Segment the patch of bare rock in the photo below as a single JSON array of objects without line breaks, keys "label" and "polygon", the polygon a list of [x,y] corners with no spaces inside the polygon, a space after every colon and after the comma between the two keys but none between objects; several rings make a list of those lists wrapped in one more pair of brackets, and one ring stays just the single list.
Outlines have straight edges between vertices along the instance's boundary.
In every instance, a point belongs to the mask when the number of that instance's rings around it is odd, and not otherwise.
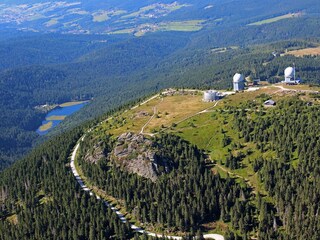
[{"label": "patch of bare rock", "polygon": [[129,172],[137,174],[143,177],[151,179],[152,181],[156,181],[160,175],[170,172],[173,168],[172,161],[164,156],[161,152],[161,147],[156,142],[151,140],[147,138],[142,134],[136,134],[129,132],[120,135],[116,141],[115,147],[109,157],[116,165]]}]

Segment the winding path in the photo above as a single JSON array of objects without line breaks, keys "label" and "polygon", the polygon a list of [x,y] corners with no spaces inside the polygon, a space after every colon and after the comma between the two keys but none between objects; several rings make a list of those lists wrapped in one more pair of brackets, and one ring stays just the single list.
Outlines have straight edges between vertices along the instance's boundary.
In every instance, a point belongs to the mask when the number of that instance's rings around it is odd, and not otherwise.
[{"label": "winding path", "polygon": [[281,85],[273,85],[274,87],[279,88],[281,89],[276,92],[286,91],[297,92],[312,93],[319,93],[319,91],[313,90],[297,89],[295,89],[287,88]]},{"label": "winding path", "polygon": [[[73,174],[83,191],[87,192],[91,195],[89,196],[94,196],[99,200],[103,201],[105,205],[113,210],[117,215],[123,224],[127,222],[127,220],[123,214],[117,209],[111,205],[108,201],[104,200],[90,189],[87,187],[84,181],[80,176],[75,166],[75,160],[77,152],[80,146],[80,142],[83,141],[86,135],[83,135],[79,141],[76,145],[72,153],[71,157],[70,166]],[[158,237],[160,238],[164,236],[162,234],[158,234],[147,231],[135,225],[131,224],[130,225],[131,229],[135,232],[139,232],[139,233],[148,235],[149,236]],[[205,234],[204,237],[206,239],[225,240],[223,236],[219,234]],[[178,236],[167,236],[165,237],[169,239],[182,240],[182,237]]]}]

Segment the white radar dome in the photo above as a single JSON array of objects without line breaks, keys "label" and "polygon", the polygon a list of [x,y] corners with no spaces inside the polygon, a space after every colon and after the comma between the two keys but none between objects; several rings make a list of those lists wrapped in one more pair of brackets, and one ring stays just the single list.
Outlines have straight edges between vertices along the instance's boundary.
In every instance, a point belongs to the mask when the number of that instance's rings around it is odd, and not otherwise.
[{"label": "white radar dome", "polygon": [[242,75],[238,73],[236,73],[233,78],[233,82],[235,83],[243,81],[244,79]]},{"label": "white radar dome", "polygon": [[285,69],[284,73],[285,77],[290,78],[294,77],[294,70],[295,72],[294,68],[290,67],[289,67]]}]

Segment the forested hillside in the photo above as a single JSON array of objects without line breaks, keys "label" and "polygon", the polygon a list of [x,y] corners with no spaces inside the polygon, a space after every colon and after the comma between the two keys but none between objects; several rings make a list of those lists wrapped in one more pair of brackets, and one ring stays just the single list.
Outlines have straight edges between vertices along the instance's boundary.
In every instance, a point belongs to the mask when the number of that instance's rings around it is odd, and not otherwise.
[{"label": "forested hillside", "polygon": [[81,129],[76,129],[53,139],[34,151],[25,158],[11,168],[2,172],[0,176],[0,190],[1,188],[0,201],[1,206],[0,215],[0,239],[99,239],[108,239],[112,238],[121,239],[128,239],[133,236],[131,232],[126,225],[121,223],[117,216],[101,202],[81,191],[70,172],[70,168],[68,164],[68,158],[72,148],[82,133]]},{"label": "forested hillside", "polygon": [[[228,239],[249,239],[253,238],[266,239],[317,239],[319,232],[319,188],[318,133],[317,129],[319,104],[317,88],[310,88],[306,86],[296,86],[282,90],[281,85],[274,85],[252,92],[245,92],[226,97],[215,105],[195,114],[189,113],[189,117],[183,116],[174,109],[181,104],[177,99],[192,99],[193,104],[189,102],[188,106],[193,110],[201,96],[179,94],[171,96],[163,95],[138,107],[117,113],[102,124],[91,130],[81,143],[77,163],[82,176],[94,191],[104,192],[106,198],[116,202],[135,224],[142,225],[152,231],[169,234],[197,233],[210,230],[221,231],[218,226],[223,226],[223,235]],[[143,146],[137,146],[135,141],[123,142],[122,133],[126,131],[139,132],[151,141],[155,155],[150,154],[150,150]],[[140,169],[150,161],[161,173],[156,180],[145,175],[134,173],[125,166],[140,163]],[[152,118],[142,134],[140,128],[148,117],[141,117],[140,113],[147,113],[155,106],[159,109],[154,120]],[[277,100],[276,106],[270,107],[263,106],[263,102],[271,97]],[[141,158],[138,148],[145,149],[146,158]],[[163,113],[163,105],[172,104]],[[206,155],[197,146],[201,146],[206,150]],[[115,158],[115,151],[121,159]]]},{"label": "forested hillside", "polygon": [[204,154],[200,150],[174,135],[162,135],[151,140],[162,149],[157,155],[158,159],[172,161],[173,169],[170,173],[161,175],[156,182],[141,177],[136,174],[131,174],[117,166],[114,161],[109,158],[103,158],[94,164],[85,160],[85,156],[92,151],[97,142],[102,146],[104,154],[109,155],[112,148],[112,137],[101,133],[101,137],[97,139],[95,133],[80,145],[81,153],[78,158],[79,166],[90,182],[106,192],[110,196],[123,200],[126,210],[131,213],[136,220],[146,226],[153,226],[155,231],[162,232],[188,232],[194,236],[203,224],[221,219],[226,221],[239,222],[239,231],[246,236],[254,229],[257,223],[254,218],[255,208],[250,202],[250,189],[242,187],[232,179],[222,179],[219,175],[215,175],[206,167]]},{"label": "forested hillside", "polygon": [[[241,72],[247,76],[275,82],[281,80],[284,68],[295,62],[298,75],[306,82],[319,83],[318,57],[300,58],[289,56],[274,58],[271,53],[276,50],[283,51],[292,49],[317,46],[318,39],[280,42],[265,46],[263,39],[251,41],[250,39],[258,34],[248,27],[237,32],[241,36],[236,42],[234,36],[226,34],[223,42],[220,38],[210,37],[210,32],[200,32],[196,34],[182,34],[168,33],[156,34],[137,39],[130,39],[122,38],[104,42],[103,37],[84,37],[77,40],[73,37],[62,36],[61,43],[54,41],[52,47],[47,40],[49,36],[38,39],[46,50],[41,53],[47,56],[46,60],[40,65],[37,57],[28,58],[20,62],[7,62],[6,67],[11,67],[0,72],[2,121],[1,130],[1,145],[0,149],[3,168],[8,165],[28,150],[38,138],[35,131],[44,115],[33,108],[38,105],[57,103],[73,100],[85,100],[93,98],[95,99],[79,113],[67,119],[63,127],[65,129],[97,116],[111,108],[147,95],[167,87],[227,88],[231,86],[231,79],[234,72]],[[23,59],[27,56],[37,54],[29,44],[36,38],[29,35],[21,44],[22,51],[18,51],[16,59]],[[318,24],[310,22],[309,28],[296,34],[313,36],[317,32],[312,29]],[[78,51],[64,58],[63,52],[70,46],[77,47]],[[276,27],[284,34],[289,29],[276,22],[272,27]],[[270,26],[256,28],[265,31],[266,36],[273,31]],[[261,43],[256,48],[241,44],[247,40],[248,44]],[[7,60],[9,52],[4,51],[2,57]],[[70,61],[73,63],[57,64],[62,61]],[[282,38],[280,34],[275,36],[274,40]],[[21,67],[24,62],[28,62],[29,66]],[[228,50],[220,52],[219,48],[225,48]],[[239,43],[236,47],[227,47]],[[20,40],[13,40],[18,45]],[[7,39],[4,44],[9,45]]]},{"label": "forested hillside", "polygon": [[[274,110],[260,116],[255,119],[248,119],[248,115],[244,111],[235,113],[235,124],[245,140],[257,143],[262,152],[273,150],[277,153],[275,159],[267,159],[259,158],[254,161],[254,168],[258,175],[261,182],[272,198],[276,207],[274,210],[279,217],[281,221],[273,223],[274,227],[283,230],[284,237],[290,239],[318,239],[320,232],[319,204],[320,188],[319,131],[317,131],[319,123],[319,106],[307,106],[305,102],[294,99],[280,102],[278,107]],[[264,229],[260,229],[260,236],[264,239],[270,238]]]}]

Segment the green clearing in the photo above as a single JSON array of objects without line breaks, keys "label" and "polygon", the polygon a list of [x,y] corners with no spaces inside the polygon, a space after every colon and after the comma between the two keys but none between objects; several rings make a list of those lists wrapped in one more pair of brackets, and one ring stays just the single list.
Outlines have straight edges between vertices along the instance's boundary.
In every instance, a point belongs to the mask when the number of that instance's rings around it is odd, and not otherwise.
[{"label": "green clearing", "polygon": [[43,190],[39,190],[39,193],[38,191],[37,195],[40,205],[45,204],[46,204],[53,201],[53,197],[51,196],[46,195],[44,191]]},{"label": "green clearing", "polygon": [[127,12],[126,10],[116,10],[111,13],[112,16],[116,16],[124,14],[128,13]]},{"label": "green clearing", "polygon": [[130,34],[134,32],[134,29],[130,28],[126,29],[123,29],[111,32],[108,32],[108,34]]},{"label": "green clearing", "polygon": [[103,22],[108,20],[111,18],[108,16],[108,12],[104,12],[100,13],[96,13],[92,15],[93,17],[93,22]]},{"label": "green clearing", "polygon": [[159,25],[159,30],[164,31],[187,31],[185,32],[192,31],[198,31],[202,29],[203,28],[202,24],[206,21],[204,20],[190,20],[186,21],[177,21],[173,22],[161,23]]},{"label": "green clearing", "polygon": [[127,18],[132,18],[137,17],[141,14],[147,11],[149,11],[154,9],[157,7],[154,5],[149,5],[151,6],[147,6],[142,8],[137,11],[127,15],[120,17],[124,19]]},{"label": "green clearing", "polygon": [[59,23],[58,18],[53,18],[44,24],[48,27],[55,25]]},{"label": "green clearing", "polygon": [[[155,4],[153,4],[148,6],[140,8],[138,11],[125,15],[121,17],[123,19],[139,17],[141,14],[154,10],[156,10],[159,6]],[[164,8],[167,12],[167,14],[180,9],[184,7],[187,7],[191,5],[184,4],[180,5],[176,4],[170,4],[168,5],[162,4],[162,8]],[[142,16],[144,17],[142,18],[150,18],[148,17]]]},{"label": "green clearing", "polygon": [[169,128],[174,124],[187,118],[205,109],[212,107],[215,103],[206,103],[202,101],[202,94],[191,95],[193,94],[188,94],[186,95],[179,95],[159,97],[152,100],[147,103],[118,115],[116,115],[109,120],[105,122],[98,127],[97,131],[108,131],[113,134],[118,135],[125,132],[131,131],[136,133],[140,132],[144,124],[148,122],[154,113],[154,108],[156,108],[156,116],[152,118],[148,125],[145,127],[144,132],[149,134],[160,127]]},{"label": "green clearing", "polygon": [[213,53],[222,53],[232,50],[236,50],[240,48],[237,46],[229,46],[227,47],[213,48],[210,50],[212,54]]},{"label": "green clearing", "polygon": [[275,22],[286,19],[288,19],[296,17],[297,14],[293,14],[289,13],[289,14],[282,15],[280,16],[267,19],[263,20],[248,24],[248,26],[257,26],[265,24],[267,24]]},{"label": "green clearing", "polygon": [[41,14],[37,13],[39,14],[35,14],[29,17],[28,21],[34,21],[39,20],[45,18],[45,16]]},{"label": "green clearing", "polygon": [[206,20],[191,20],[187,21],[182,21],[166,22],[162,22],[158,24],[151,24],[145,25],[147,24],[139,25],[139,26],[135,28],[131,28],[116,30],[117,31],[108,32],[108,34],[134,34],[134,36],[139,37],[143,36],[144,35],[149,32],[166,31],[176,31],[187,32],[198,31],[202,29],[203,28],[203,24]]},{"label": "green clearing", "polygon": [[104,22],[110,19],[111,17],[121,15],[127,13],[126,11],[122,10],[116,10],[112,11],[99,11],[92,14],[93,20],[93,22]]},{"label": "green clearing", "polygon": [[8,222],[14,225],[17,225],[19,223],[18,219],[18,215],[17,214],[13,214],[9,216],[5,219],[8,221]]}]

